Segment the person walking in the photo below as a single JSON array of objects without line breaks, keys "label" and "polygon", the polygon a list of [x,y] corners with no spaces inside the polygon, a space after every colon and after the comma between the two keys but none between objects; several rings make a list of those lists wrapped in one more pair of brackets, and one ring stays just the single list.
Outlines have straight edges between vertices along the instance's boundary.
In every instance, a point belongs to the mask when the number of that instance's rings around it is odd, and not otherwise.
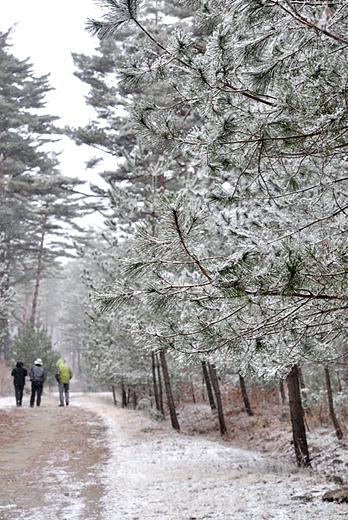
[{"label": "person walking", "polygon": [[22,406],[23,391],[25,384],[25,379],[28,374],[27,369],[23,367],[23,362],[17,360],[16,366],[11,373],[13,380],[15,391],[16,406]]},{"label": "person walking", "polygon": [[31,368],[29,376],[31,383],[31,389],[30,406],[33,407],[35,402],[35,396],[36,398],[36,402],[37,406],[40,406],[44,383],[46,379],[46,373],[44,369],[42,360],[39,358],[34,362],[34,366]]},{"label": "person walking", "polygon": [[64,396],[65,398],[65,404],[69,406],[69,385],[70,381],[73,376],[73,373],[69,365],[67,365],[63,359],[59,359],[56,364],[56,372],[55,376],[58,383],[59,393],[59,398],[60,402],[59,406],[64,406]]}]

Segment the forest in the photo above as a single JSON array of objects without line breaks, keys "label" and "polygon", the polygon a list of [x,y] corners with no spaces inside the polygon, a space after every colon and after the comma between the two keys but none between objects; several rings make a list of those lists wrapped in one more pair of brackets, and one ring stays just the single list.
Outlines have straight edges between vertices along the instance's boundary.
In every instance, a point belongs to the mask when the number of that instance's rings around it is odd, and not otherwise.
[{"label": "forest", "polygon": [[[348,105],[347,51],[348,7],[345,1],[239,0],[150,0],[98,0],[100,19],[87,19],[86,30],[97,39],[95,55],[73,54],[76,77],[89,88],[85,103],[94,110],[95,117],[84,127],[58,127],[58,115],[46,114],[45,97],[52,87],[47,76],[35,76],[30,59],[20,60],[11,53],[11,28],[0,37],[0,359],[10,366],[17,358],[29,365],[40,356],[53,376],[57,355],[66,355],[88,390],[107,388],[121,396],[122,404],[146,410],[155,418],[169,415],[173,429],[180,430],[177,408],[182,400],[202,395],[218,415],[221,436],[227,432],[223,397],[237,391],[246,414],[253,415],[251,394],[276,391],[283,402],[289,402],[296,464],[301,468],[312,465],[306,435],[305,410],[326,410],[338,439],[347,434],[345,424],[348,374],[346,341],[348,253],[347,235],[348,185],[347,155]],[[104,184],[90,183],[87,192],[79,179],[60,171],[59,155],[46,150],[63,135],[94,151],[86,167],[97,173]],[[103,229],[89,225],[83,217],[99,214],[103,219]]]}]

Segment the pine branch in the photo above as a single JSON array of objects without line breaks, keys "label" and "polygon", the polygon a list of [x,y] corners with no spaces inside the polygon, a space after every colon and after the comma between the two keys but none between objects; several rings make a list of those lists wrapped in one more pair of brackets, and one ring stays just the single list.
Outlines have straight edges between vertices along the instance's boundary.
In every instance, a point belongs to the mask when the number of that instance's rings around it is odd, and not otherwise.
[{"label": "pine branch", "polygon": [[[270,2],[279,7],[293,18],[302,24],[308,27],[319,31],[330,38],[344,45],[348,45],[348,40],[346,40],[341,37],[334,34],[329,31],[325,27],[321,27],[319,23],[314,23],[308,20],[298,12],[298,10],[291,4],[289,0],[269,0]],[[283,1],[289,7],[287,8],[283,5]]]}]

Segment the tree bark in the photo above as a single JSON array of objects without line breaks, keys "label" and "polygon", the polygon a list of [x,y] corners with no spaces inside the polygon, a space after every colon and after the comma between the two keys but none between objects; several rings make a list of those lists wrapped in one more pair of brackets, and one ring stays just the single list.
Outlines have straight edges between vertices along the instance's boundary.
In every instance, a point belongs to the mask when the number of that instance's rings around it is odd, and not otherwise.
[{"label": "tree bark", "polygon": [[78,372],[80,375],[82,371],[81,362],[81,353],[79,349],[77,352],[77,362]]},{"label": "tree bark", "polygon": [[158,353],[156,353],[156,363],[158,379],[158,386],[159,394],[158,392],[159,400],[159,408],[164,418],[165,416],[164,406],[163,397],[163,390],[161,373],[160,368],[160,361],[158,357]]},{"label": "tree bark", "polygon": [[125,388],[123,378],[121,384],[122,402],[122,408],[128,407],[127,406],[127,395],[126,390]]},{"label": "tree bark", "polygon": [[282,380],[279,385],[279,390],[280,392],[282,405],[284,405],[286,400],[285,390],[284,386],[284,382]]},{"label": "tree bark", "polygon": [[217,406],[219,422],[221,436],[223,436],[227,431],[224,418],[223,409],[220,390],[215,366],[208,363],[210,376],[215,395]]},{"label": "tree bark", "polygon": [[196,404],[196,400],[195,395],[193,382],[192,378],[192,374],[190,374],[190,383],[191,391],[192,395],[193,403]]},{"label": "tree bark", "polygon": [[137,394],[136,389],[134,386],[131,391],[132,397],[132,404],[134,411],[137,408],[138,398]]},{"label": "tree bark", "polygon": [[115,389],[115,385],[111,385],[113,395],[114,405],[117,406],[116,393]]},{"label": "tree bark", "polygon": [[165,354],[162,348],[159,353],[162,369],[166,392],[167,396],[168,405],[171,419],[172,427],[180,432],[180,428],[176,413],[174,401],[170,382]]},{"label": "tree bark", "polygon": [[346,346],[344,344],[343,351],[344,349],[343,354],[344,371],[344,375],[343,377],[346,387],[348,387],[348,351]]},{"label": "tree bark", "polygon": [[301,366],[299,364],[298,366],[298,376],[301,392],[301,396],[306,399],[307,399],[306,384],[305,384]]},{"label": "tree bark", "polygon": [[41,278],[42,264],[43,250],[45,234],[45,223],[42,230],[39,249],[38,256],[36,276],[34,291],[32,306],[30,320],[31,325],[34,326],[35,322],[37,305],[38,301],[39,290]]},{"label": "tree bark", "polygon": [[246,389],[244,377],[239,374],[239,378],[242,396],[243,398],[245,409],[249,416],[253,416],[253,412],[251,408],[249,400]]},{"label": "tree bark", "polygon": [[325,367],[325,375],[327,391],[328,395],[328,399],[330,415],[332,421],[335,428],[336,434],[338,439],[342,439],[343,435],[343,433],[336,415],[335,413],[333,399],[331,383],[330,375],[328,367]]},{"label": "tree bark", "polygon": [[0,242],[0,264],[1,268],[0,275],[0,306],[1,304],[0,313],[0,359],[7,361],[10,357],[10,339],[9,328],[8,303],[10,285],[9,282],[9,262],[7,261],[5,247],[5,245],[3,248]]},{"label": "tree bark", "polygon": [[215,402],[212,388],[206,363],[206,361],[202,361],[202,365],[204,380],[206,385],[208,397],[211,409],[212,410],[216,410],[216,406]]},{"label": "tree bark", "polygon": [[287,377],[287,382],[289,397],[290,410],[294,445],[297,465],[300,467],[311,467],[304,420],[304,414],[302,406],[300,387],[298,376],[298,369],[297,365],[294,365],[289,373]]},{"label": "tree bark", "polygon": [[155,354],[152,350],[151,354],[152,362],[152,372],[153,384],[153,388],[155,400],[156,410],[160,411],[160,405],[158,387],[157,383],[156,370],[156,361]]}]

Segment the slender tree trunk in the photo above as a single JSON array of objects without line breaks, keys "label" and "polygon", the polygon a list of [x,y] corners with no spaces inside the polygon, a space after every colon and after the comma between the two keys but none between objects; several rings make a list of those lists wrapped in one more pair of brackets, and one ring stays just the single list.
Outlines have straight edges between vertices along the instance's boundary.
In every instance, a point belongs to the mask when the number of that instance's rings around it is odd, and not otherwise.
[{"label": "slender tree trunk", "polygon": [[246,389],[244,377],[239,374],[239,378],[242,396],[243,398],[245,408],[249,416],[253,416],[253,412],[251,408],[249,400]]},{"label": "slender tree trunk", "polygon": [[190,374],[190,382],[191,392],[194,405],[195,403],[196,405],[196,400],[195,395],[193,382],[192,378],[192,374]]},{"label": "slender tree trunk", "polygon": [[161,363],[163,375],[166,391],[169,410],[171,419],[172,427],[180,432],[180,428],[176,413],[174,401],[172,393],[168,371],[166,359],[165,354],[162,348],[159,352]]},{"label": "slender tree trunk", "polygon": [[211,409],[212,410],[216,410],[216,406],[215,402],[212,388],[208,371],[206,361],[202,361],[202,367],[204,379],[206,385],[208,397]]},{"label": "slender tree trunk", "polygon": [[345,344],[343,347],[343,363],[344,369],[343,376],[343,380],[345,384],[346,388],[348,388],[348,348]]},{"label": "slender tree trunk", "polygon": [[111,385],[113,396],[114,405],[117,406],[116,394],[115,385]]},{"label": "slender tree trunk", "polygon": [[30,295],[26,293],[24,301],[23,319],[23,324],[25,324],[27,323],[30,312]]},{"label": "slender tree trunk", "polygon": [[204,377],[202,377],[201,386],[201,396],[204,403],[206,399],[205,390],[205,381]]},{"label": "slender tree trunk", "polygon": [[77,352],[78,361],[77,359],[77,361],[78,373],[81,374],[81,353],[79,349]]},{"label": "slender tree trunk", "polygon": [[153,388],[155,400],[156,410],[160,411],[160,404],[158,388],[157,382],[156,371],[156,361],[155,354],[152,350],[151,354],[152,360],[152,372],[153,384]]},{"label": "slender tree trunk", "polygon": [[135,410],[137,408],[137,404],[138,400],[137,395],[136,388],[132,388],[132,401],[133,409]]},{"label": "slender tree trunk", "polygon": [[335,428],[336,434],[338,439],[342,439],[343,435],[343,433],[336,415],[335,413],[333,399],[331,383],[330,375],[328,367],[325,367],[325,375],[327,391],[328,395],[328,399],[330,415],[332,421]]},{"label": "slender tree trunk", "polygon": [[298,369],[297,365],[294,365],[287,377],[287,382],[289,397],[290,408],[292,427],[294,445],[297,465],[300,467],[311,467],[307,442],[305,425],[304,420],[304,414],[302,406],[301,395],[298,374]]},{"label": "slender tree trunk", "polygon": [[159,408],[164,418],[165,416],[164,404],[163,397],[163,389],[161,373],[160,368],[160,361],[158,355],[158,353],[156,353],[156,362],[158,381],[158,386],[159,394],[158,392],[159,400],[159,404],[160,408]]},{"label": "slender tree trunk", "polygon": [[44,245],[45,231],[45,225],[44,223],[43,228],[41,235],[39,250],[38,255],[37,267],[35,284],[34,291],[30,321],[31,325],[34,326],[35,322],[36,314],[38,299],[42,268],[42,262]]},{"label": "slender tree trunk", "polygon": [[0,359],[7,360],[10,358],[10,345],[9,322],[8,310],[9,294],[10,285],[9,282],[9,263],[7,259],[5,243],[0,243]]},{"label": "slender tree trunk", "polygon": [[299,364],[298,367],[298,375],[302,398],[303,398],[307,399],[306,384],[305,384],[301,366]]},{"label": "slender tree trunk", "polygon": [[223,409],[220,390],[215,366],[208,363],[210,376],[215,395],[217,406],[219,422],[221,436],[223,436],[227,431],[224,418]]},{"label": "slender tree trunk", "polygon": [[122,408],[128,407],[127,406],[127,395],[126,390],[125,388],[123,379],[122,378],[121,385],[122,403]]},{"label": "slender tree trunk", "polygon": [[281,398],[282,405],[284,405],[286,400],[285,390],[284,386],[284,382],[282,380],[279,385],[279,387]]}]

